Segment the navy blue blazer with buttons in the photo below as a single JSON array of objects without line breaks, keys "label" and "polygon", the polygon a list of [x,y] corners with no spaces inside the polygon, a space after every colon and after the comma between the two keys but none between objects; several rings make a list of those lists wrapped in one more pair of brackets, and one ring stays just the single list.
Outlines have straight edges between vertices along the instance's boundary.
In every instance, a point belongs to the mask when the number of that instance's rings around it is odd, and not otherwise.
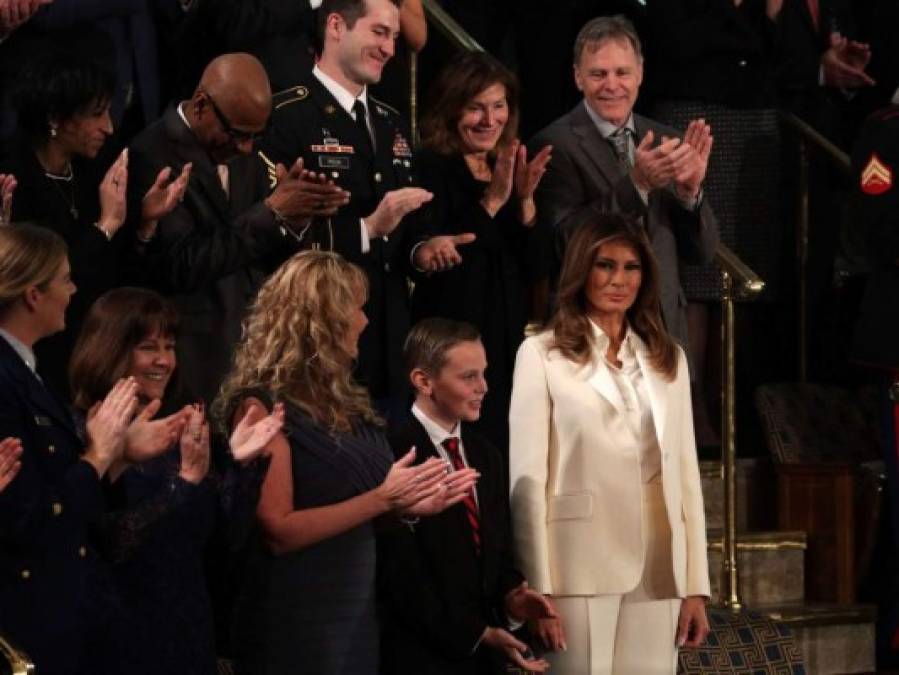
[{"label": "navy blue blazer with buttons", "polygon": [[23,447],[20,472],[0,495],[0,631],[27,653],[41,675],[88,672],[83,660],[88,636],[95,634],[91,617],[96,608],[96,587],[100,562],[88,541],[88,525],[104,508],[99,478],[93,466],[79,459],[84,444],[64,403],[56,398],[32,372],[4,338],[0,337],[0,438],[19,437]]}]

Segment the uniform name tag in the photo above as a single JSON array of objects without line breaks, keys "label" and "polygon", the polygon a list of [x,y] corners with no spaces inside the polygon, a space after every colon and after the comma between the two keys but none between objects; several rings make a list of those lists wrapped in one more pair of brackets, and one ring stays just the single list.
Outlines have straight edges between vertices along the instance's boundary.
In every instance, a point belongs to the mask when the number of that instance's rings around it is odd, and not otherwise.
[{"label": "uniform name tag", "polygon": [[311,145],[311,151],[315,153],[331,153],[354,154],[354,146],[342,145],[327,144],[327,145]]},{"label": "uniform name tag", "polygon": [[48,427],[53,425],[49,417],[39,415],[35,415],[34,419],[36,424],[39,426],[43,426]]},{"label": "uniform name tag", "polygon": [[319,167],[329,169],[340,169],[349,170],[350,166],[350,161],[349,157],[320,156],[318,158]]}]

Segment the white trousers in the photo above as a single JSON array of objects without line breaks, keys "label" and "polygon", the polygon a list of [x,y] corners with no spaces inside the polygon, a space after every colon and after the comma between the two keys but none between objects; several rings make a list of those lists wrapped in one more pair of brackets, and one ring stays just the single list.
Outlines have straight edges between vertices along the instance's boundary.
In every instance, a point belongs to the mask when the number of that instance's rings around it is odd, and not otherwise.
[{"label": "white trousers", "polygon": [[671,534],[660,480],[644,485],[643,498],[643,531],[646,550],[642,577],[636,588],[624,595],[577,596],[555,596],[554,602],[562,618],[567,644],[567,651],[548,654],[552,672],[561,675],[675,675],[677,662],[676,635],[681,599],[676,597],[671,552]]}]

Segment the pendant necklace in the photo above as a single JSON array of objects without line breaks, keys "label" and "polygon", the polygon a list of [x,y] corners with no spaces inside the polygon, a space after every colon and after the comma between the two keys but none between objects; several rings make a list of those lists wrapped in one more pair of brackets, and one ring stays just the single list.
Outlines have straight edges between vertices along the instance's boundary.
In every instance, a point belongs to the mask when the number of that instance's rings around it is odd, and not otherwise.
[{"label": "pendant necklace", "polygon": [[[49,172],[45,172],[45,176],[50,180],[66,205],[73,220],[77,221],[79,217],[79,212],[76,205],[74,179],[74,173],[71,164],[69,164],[66,173],[61,175]],[[67,183],[69,187],[68,196],[59,183],[62,182]]]}]

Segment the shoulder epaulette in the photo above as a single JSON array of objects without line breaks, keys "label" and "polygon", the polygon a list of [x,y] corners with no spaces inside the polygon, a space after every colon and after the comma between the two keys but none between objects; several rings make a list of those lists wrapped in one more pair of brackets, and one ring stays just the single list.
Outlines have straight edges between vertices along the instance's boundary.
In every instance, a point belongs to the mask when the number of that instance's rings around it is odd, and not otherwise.
[{"label": "shoulder epaulette", "polygon": [[[387,110],[388,110],[396,115],[400,116],[399,111],[393,107],[374,97],[370,95],[369,98],[375,105]],[[386,113],[379,111],[382,114],[386,114]]]},{"label": "shoulder epaulette", "polygon": [[289,104],[304,100],[310,95],[307,86],[299,85],[278,92],[273,95],[274,108],[277,109]]}]

